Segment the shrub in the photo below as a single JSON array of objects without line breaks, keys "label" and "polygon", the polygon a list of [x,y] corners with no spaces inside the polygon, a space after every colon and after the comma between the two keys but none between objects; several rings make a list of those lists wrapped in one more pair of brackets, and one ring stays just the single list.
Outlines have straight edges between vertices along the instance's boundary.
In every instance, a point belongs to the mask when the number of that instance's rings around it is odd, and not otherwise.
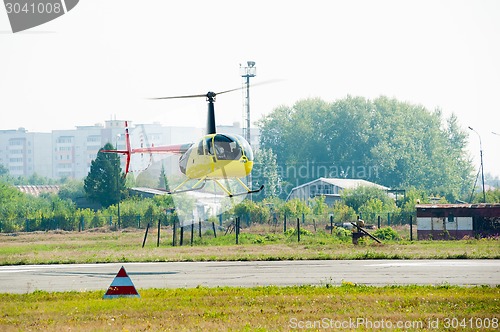
[{"label": "shrub", "polygon": [[385,228],[381,228],[375,231],[373,235],[379,239],[384,240],[400,240],[400,237],[397,233],[397,232],[390,227],[383,227]]}]

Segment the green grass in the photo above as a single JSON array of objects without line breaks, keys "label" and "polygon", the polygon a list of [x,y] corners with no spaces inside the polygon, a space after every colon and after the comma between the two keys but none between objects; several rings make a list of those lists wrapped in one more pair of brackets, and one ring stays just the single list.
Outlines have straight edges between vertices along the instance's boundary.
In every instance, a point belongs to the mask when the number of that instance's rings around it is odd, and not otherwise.
[{"label": "green grass", "polygon": [[[302,324],[326,323],[363,320],[373,322],[415,322],[414,326],[404,330],[432,330],[431,322],[439,322],[441,331],[447,319],[467,320],[474,319],[473,323],[498,322],[500,315],[500,288],[479,287],[465,288],[445,285],[440,287],[428,286],[376,287],[358,286],[345,281],[341,286],[324,285],[320,287],[306,286],[284,287],[168,289],[140,289],[141,298],[102,299],[103,291],[51,293],[37,291],[29,294],[0,294],[0,331],[34,330],[69,330],[76,331],[91,330],[114,331],[121,330],[184,331],[272,331],[289,330]],[[473,326],[467,330],[476,330],[477,326]],[[361,330],[366,326],[361,325],[357,328]]]},{"label": "green grass", "polygon": [[366,259],[500,259],[500,239],[474,239],[447,241],[385,241],[379,244],[369,239],[364,239],[356,246],[352,244],[349,238],[340,238],[321,231],[302,234],[300,243],[293,232],[286,235],[281,232],[265,232],[251,229],[244,229],[239,238],[239,245],[235,245],[235,234],[218,234],[217,239],[207,231],[200,239],[196,231],[193,246],[190,245],[190,232],[184,233],[184,245],[173,247],[171,230],[163,230],[160,248],[156,247],[156,230],[150,231],[145,247],[141,248],[145,230],[128,230],[113,232],[107,230],[79,232],[51,232],[21,233],[13,235],[0,234],[0,265],[78,263],[135,262],[180,261],[203,261],[298,260],[311,259],[315,260]]}]

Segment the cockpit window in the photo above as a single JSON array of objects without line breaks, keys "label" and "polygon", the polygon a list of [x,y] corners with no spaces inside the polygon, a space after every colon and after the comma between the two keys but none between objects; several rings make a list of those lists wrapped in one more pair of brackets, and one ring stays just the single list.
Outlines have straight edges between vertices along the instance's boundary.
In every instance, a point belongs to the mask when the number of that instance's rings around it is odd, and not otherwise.
[{"label": "cockpit window", "polygon": [[205,139],[206,153],[209,155],[214,155],[214,151],[213,146],[212,137],[210,137]]},{"label": "cockpit window", "polygon": [[202,140],[201,140],[198,145],[198,147],[197,151],[198,155],[203,155],[204,153],[204,143],[203,145],[204,141]]},{"label": "cockpit window", "polygon": [[242,151],[241,147],[237,141],[227,136],[223,135],[216,135],[214,138],[214,146],[216,154],[217,159],[222,160],[238,160],[242,155]]},{"label": "cockpit window", "polygon": [[240,143],[242,148],[245,152],[244,151],[245,155],[249,161],[253,161],[254,159],[253,152],[251,147],[247,141],[242,137],[238,135],[233,135],[238,138],[239,143]]}]

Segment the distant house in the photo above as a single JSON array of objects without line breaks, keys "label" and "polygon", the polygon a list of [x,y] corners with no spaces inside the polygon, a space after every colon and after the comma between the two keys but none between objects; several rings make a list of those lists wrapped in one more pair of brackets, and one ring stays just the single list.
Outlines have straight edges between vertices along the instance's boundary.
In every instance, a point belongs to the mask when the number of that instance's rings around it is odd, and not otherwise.
[{"label": "distant house", "polygon": [[473,237],[480,236],[498,236],[500,233],[500,204],[422,204],[416,205],[417,221],[417,233],[418,239],[461,239],[465,236]]},{"label": "distant house", "polygon": [[329,178],[320,178],[315,180],[293,188],[287,198],[287,200],[298,199],[305,201],[316,196],[326,196],[325,204],[331,205],[335,202],[340,200],[340,195],[344,189],[354,189],[360,187],[375,187],[384,190],[389,190],[389,188],[375,183],[360,179]]}]

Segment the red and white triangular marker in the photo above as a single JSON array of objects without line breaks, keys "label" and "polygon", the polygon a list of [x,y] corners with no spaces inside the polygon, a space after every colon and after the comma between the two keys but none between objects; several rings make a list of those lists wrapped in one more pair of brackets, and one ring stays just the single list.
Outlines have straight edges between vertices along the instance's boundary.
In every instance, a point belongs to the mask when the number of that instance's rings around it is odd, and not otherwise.
[{"label": "red and white triangular marker", "polygon": [[140,297],[140,296],[135,287],[132,281],[125,270],[126,269],[122,266],[107,291],[102,298],[106,299],[122,297]]}]

